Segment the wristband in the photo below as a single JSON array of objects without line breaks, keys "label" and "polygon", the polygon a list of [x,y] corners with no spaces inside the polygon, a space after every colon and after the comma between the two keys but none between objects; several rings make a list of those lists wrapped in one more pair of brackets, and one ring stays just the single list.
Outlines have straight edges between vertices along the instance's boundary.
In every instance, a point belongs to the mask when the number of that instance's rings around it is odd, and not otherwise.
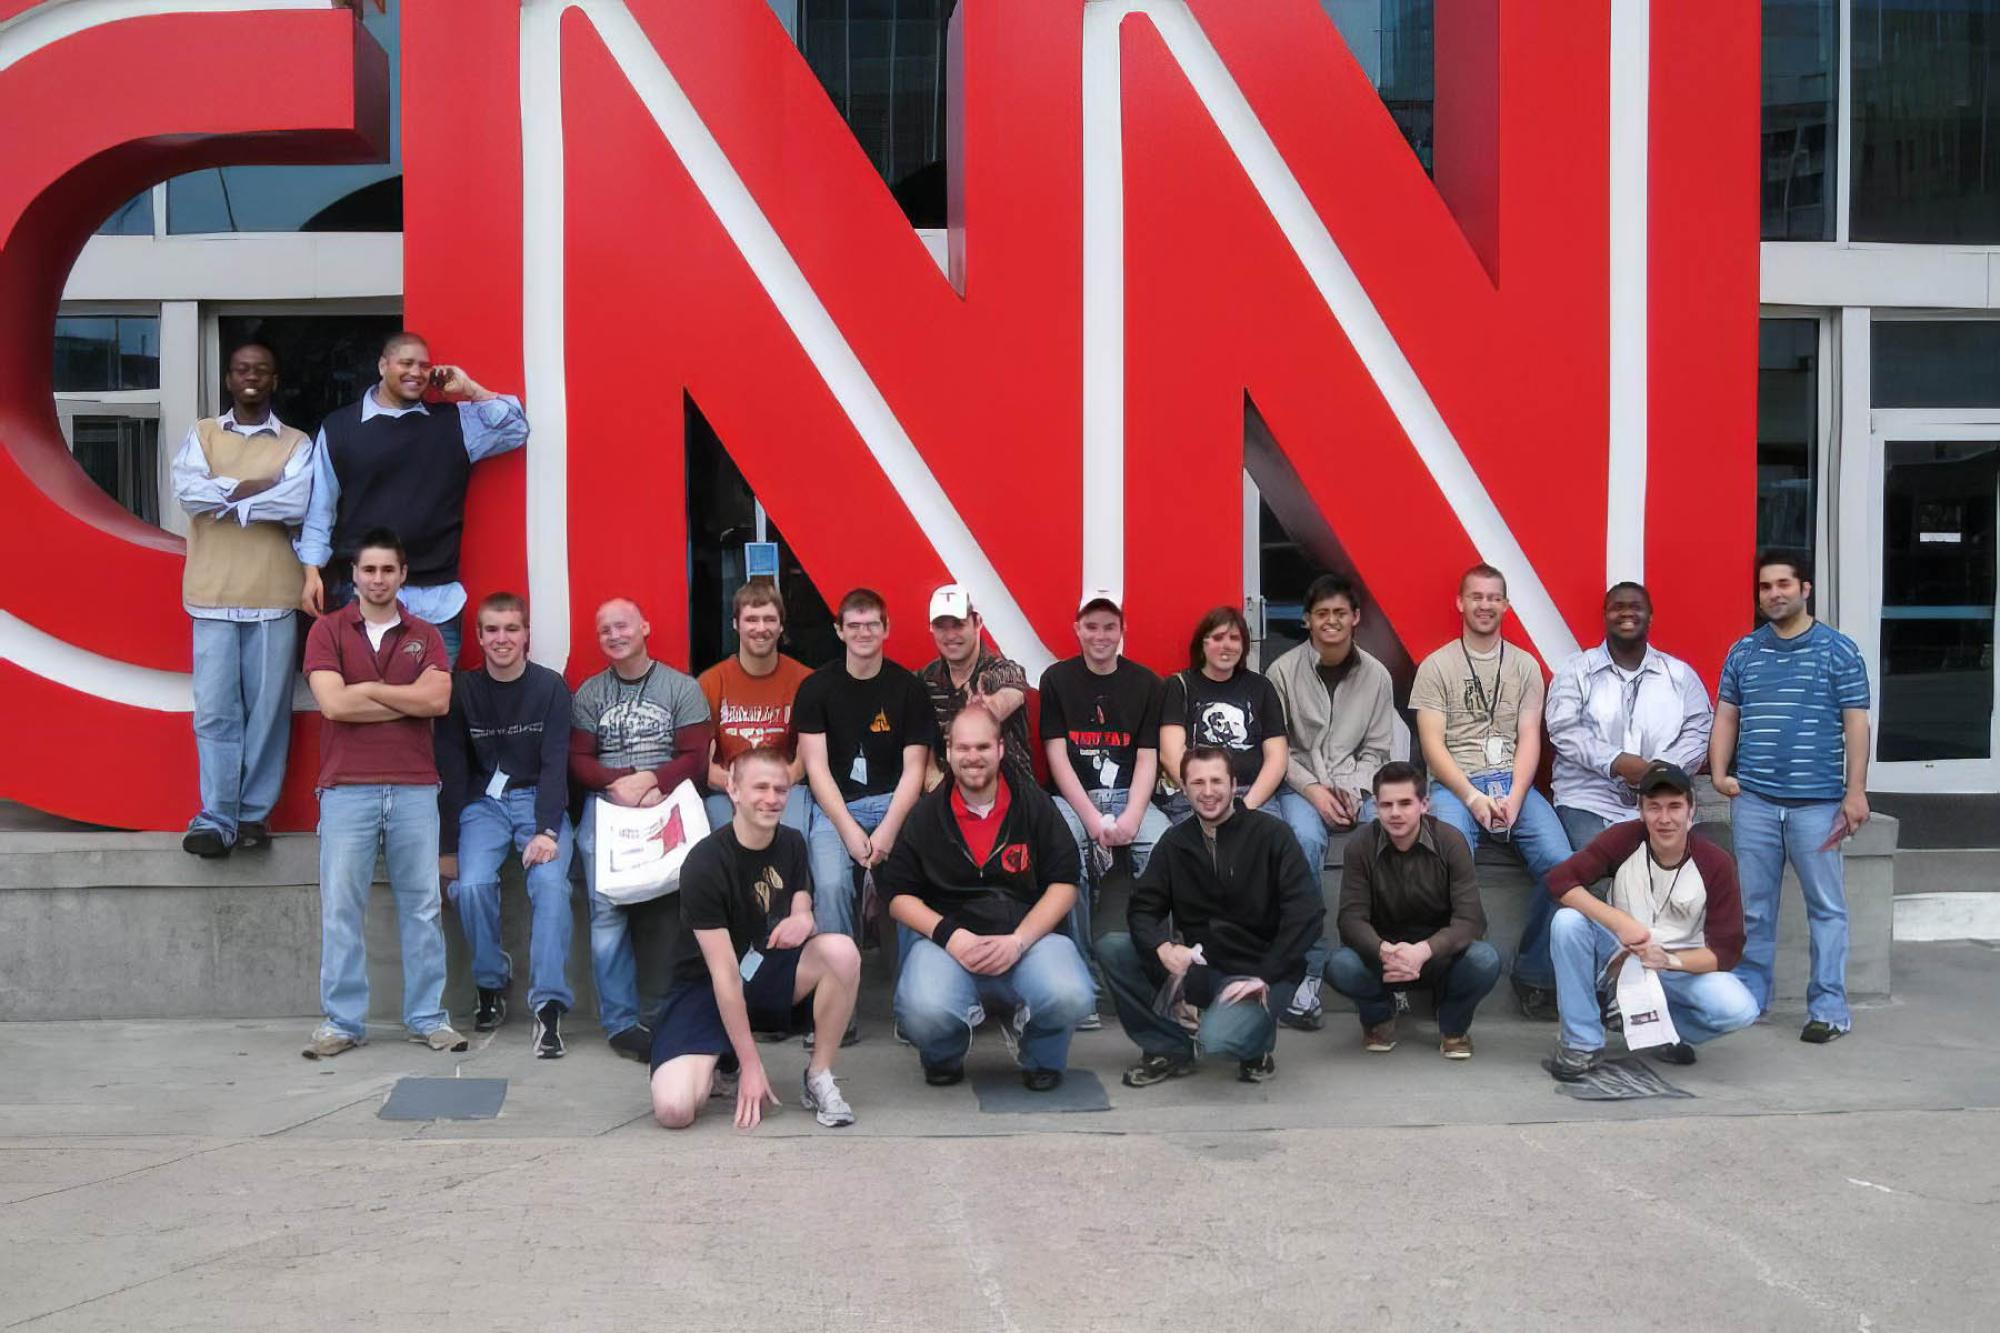
[{"label": "wristband", "polygon": [[930,938],[940,949],[948,949],[948,943],[953,933],[962,927],[957,919],[949,915],[943,915],[933,929]]}]

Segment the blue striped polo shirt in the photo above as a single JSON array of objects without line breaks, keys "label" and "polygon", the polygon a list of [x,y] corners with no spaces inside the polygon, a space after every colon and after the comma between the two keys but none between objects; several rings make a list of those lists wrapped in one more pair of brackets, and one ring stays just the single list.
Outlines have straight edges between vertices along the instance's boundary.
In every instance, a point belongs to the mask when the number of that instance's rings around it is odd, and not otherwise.
[{"label": "blue striped polo shirt", "polygon": [[1721,673],[1718,697],[1741,712],[1734,770],[1744,790],[1769,798],[1796,800],[1841,800],[1846,793],[1842,710],[1869,707],[1870,693],[1866,665],[1854,641],[1817,620],[1804,634],[1785,640],[1768,623],[1738,641],[1729,652]]}]

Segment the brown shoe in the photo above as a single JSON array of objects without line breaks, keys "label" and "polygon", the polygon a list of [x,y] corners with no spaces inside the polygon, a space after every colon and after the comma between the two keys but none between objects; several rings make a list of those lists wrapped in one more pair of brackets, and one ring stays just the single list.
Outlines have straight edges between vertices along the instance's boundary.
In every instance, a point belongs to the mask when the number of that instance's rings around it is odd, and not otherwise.
[{"label": "brown shoe", "polygon": [[1473,1054],[1473,1046],[1468,1034],[1442,1036],[1440,1042],[1440,1053],[1444,1058],[1458,1060],[1470,1059]]},{"label": "brown shoe", "polygon": [[1397,1024],[1393,1015],[1382,1023],[1364,1027],[1363,1039],[1364,1049],[1369,1052],[1385,1053],[1393,1050],[1397,1043]]}]

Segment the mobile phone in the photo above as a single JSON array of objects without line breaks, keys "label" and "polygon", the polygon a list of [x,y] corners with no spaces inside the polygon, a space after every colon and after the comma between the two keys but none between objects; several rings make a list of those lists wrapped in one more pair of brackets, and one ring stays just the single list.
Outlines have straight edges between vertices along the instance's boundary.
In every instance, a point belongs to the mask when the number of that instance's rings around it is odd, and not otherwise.
[{"label": "mobile phone", "polygon": [[441,389],[451,375],[450,367],[439,365],[431,367],[430,376],[430,383],[432,388]]}]

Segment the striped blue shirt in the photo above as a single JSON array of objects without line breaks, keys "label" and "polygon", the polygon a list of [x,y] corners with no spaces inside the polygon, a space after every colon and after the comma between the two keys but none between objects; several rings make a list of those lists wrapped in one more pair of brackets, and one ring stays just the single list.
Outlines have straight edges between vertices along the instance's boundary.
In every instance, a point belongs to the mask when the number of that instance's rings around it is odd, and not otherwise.
[{"label": "striped blue shirt", "polygon": [[1780,638],[1769,623],[1735,643],[1722,668],[1718,697],[1741,712],[1733,772],[1745,790],[1773,799],[1840,800],[1845,796],[1845,762],[1842,711],[1869,708],[1870,692],[1865,662],[1851,639],[1817,620],[1806,632],[1791,639]]}]

